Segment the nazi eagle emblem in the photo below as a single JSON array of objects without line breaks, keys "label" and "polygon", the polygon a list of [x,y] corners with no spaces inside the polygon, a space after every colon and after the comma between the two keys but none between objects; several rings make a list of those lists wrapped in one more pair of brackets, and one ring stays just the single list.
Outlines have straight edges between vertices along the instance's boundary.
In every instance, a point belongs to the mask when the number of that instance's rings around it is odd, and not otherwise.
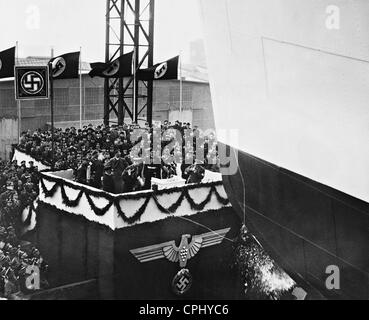
[{"label": "nazi eagle emblem", "polygon": [[141,263],[148,262],[160,259],[166,259],[174,263],[179,263],[181,268],[185,268],[188,261],[196,256],[202,248],[204,248],[221,244],[226,235],[230,230],[229,228],[193,236],[187,234],[182,236],[180,244],[177,248],[175,240],[159,244],[136,249],[130,251]]}]

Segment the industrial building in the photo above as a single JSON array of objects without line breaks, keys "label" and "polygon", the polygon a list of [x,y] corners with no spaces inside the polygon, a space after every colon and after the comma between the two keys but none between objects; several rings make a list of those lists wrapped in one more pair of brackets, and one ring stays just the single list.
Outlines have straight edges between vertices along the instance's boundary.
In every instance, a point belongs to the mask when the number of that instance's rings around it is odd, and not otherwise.
[{"label": "industrial building", "polygon": [[[158,81],[154,82],[153,99],[153,120],[158,121],[171,120],[169,121],[181,120],[196,125],[205,130],[214,128],[214,124],[211,97],[206,68],[201,66],[184,64],[182,68],[182,80],[174,80]],[[102,124],[104,115],[104,78],[90,78],[88,72],[90,68],[88,63],[82,63],[82,90],[80,90],[80,79],[58,80],[54,82],[55,122],[57,127],[78,126],[80,117],[80,92],[82,92],[82,119],[84,124],[93,123]],[[0,82],[0,157],[7,159],[12,145],[18,141],[18,110],[14,92],[14,79],[6,79]],[[21,101],[21,118],[20,131],[33,130],[44,127],[50,123],[50,100],[45,100]],[[44,57],[29,57],[18,61],[18,65],[46,65],[49,59]],[[181,84],[182,86],[182,111],[180,114],[180,104]],[[141,113],[140,118],[145,119],[146,115]],[[114,118],[110,120],[114,123]]]}]

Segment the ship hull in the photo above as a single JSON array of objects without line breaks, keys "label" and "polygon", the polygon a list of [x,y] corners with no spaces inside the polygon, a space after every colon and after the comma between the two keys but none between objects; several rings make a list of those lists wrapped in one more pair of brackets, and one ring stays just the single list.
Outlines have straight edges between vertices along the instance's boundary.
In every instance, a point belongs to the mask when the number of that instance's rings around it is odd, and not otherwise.
[{"label": "ship hull", "polygon": [[[340,1],[333,4],[328,0],[313,1],[277,0],[199,0],[201,6],[210,83],[218,140],[238,153],[233,162],[238,165],[238,172],[224,170],[223,177],[228,195],[232,203],[253,233],[272,256],[293,276],[315,286],[327,297],[368,299],[369,243],[369,126],[369,110],[367,104],[369,96],[369,1]],[[333,276],[338,274],[338,290],[329,290]]]},{"label": "ship hull", "polygon": [[[232,155],[238,157],[239,169],[237,174],[223,175],[224,184],[233,206],[245,222],[250,231],[254,234],[268,252],[296,282],[317,289],[325,298],[342,299],[369,299],[369,276],[368,272],[369,260],[368,252],[369,248],[368,234],[369,214],[369,204],[320,183],[284,169],[239,150],[233,150]],[[329,277],[332,273],[331,266],[338,267],[339,273],[338,281],[339,289],[331,289],[332,282]],[[244,198],[243,187],[245,187],[245,201]]]}]

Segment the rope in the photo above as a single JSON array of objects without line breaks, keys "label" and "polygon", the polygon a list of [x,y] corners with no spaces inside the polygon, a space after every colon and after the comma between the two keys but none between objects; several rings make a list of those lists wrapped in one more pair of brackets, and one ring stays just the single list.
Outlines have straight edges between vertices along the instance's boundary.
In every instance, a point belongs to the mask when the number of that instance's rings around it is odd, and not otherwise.
[{"label": "rope", "polygon": [[246,189],[246,185],[245,180],[243,174],[243,172],[239,163],[239,160],[236,152],[234,148],[233,151],[234,149],[235,159],[237,162],[238,171],[241,179],[241,181],[243,192],[243,199],[242,204],[243,202],[243,208],[241,208],[243,211],[243,226],[247,227],[246,226]]}]

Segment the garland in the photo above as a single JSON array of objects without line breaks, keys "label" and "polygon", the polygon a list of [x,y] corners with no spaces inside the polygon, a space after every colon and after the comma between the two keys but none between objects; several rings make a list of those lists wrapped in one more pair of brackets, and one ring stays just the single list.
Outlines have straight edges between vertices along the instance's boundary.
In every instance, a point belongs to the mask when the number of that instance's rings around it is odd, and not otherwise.
[{"label": "garland", "polygon": [[80,191],[78,194],[77,198],[74,200],[70,200],[67,195],[65,189],[65,185],[61,185],[61,191],[63,203],[64,204],[68,207],[72,208],[78,206],[79,203],[84,193],[83,191]]},{"label": "garland", "polygon": [[[97,207],[94,203],[94,202],[89,194],[85,193],[85,195],[91,208],[97,216],[101,217],[105,215],[107,213],[114,203],[115,202],[109,201],[108,205],[101,209]],[[83,192],[82,193],[83,195]]]},{"label": "garland", "polygon": [[[102,197],[107,199],[111,201],[115,201],[116,199],[123,200],[134,200],[141,199],[145,196],[152,195],[153,191],[151,190],[137,193],[133,193],[121,194],[117,195],[98,190],[91,187],[90,188],[83,186],[85,185],[75,183],[58,177],[42,174],[41,175],[41,181],[43,179],[49,182],[54,183],[60,186],[64,185],[73,190],[78,191],[83,191],[97,198]],[[194,190],[199,188],[199,184],[193,184],[180,187],[174,187],[157,191],[154,193],[158,196],[176,193],[180,192],[184,190]],[[214,181],[216,182],[202,183],[201,187],[223,186],[223,181]],[[51,190],[48,192],[54,192],[49,196],[48,194],[47,197],[52,197],[57,190]]]},{"label": "garland", "polygon": [[208,195],[205,200],[198,204],[194,201],[190,195],[188,190],[185,190],[184,193],[187,200],[190,204],[191,208],[197,211],[199,211],[203,210],[206,205],[211,201],[211,198],[215,188],[216,187],[212,186]]},{"label": "garland", "polygon": [[43,179],[40,179],[40,183],[41,185],[42,191],[45,195],[45,197],[53,197],[57,190],[59,186],[59,184],[55,183],[53,187],[52,187],[49,191],[46,187],[44,183]]},{"label": "garland", "polygon": [[[169,189],[159,190],[155,192],[151,191],[130,194],[114,195],[103,191],[93,190],[80,185],[76,185],[61,178],[47,176],[43,174],[40,183],[42,190],[46,198],[53,197],[60,186],[61,191],[62,201],[65,206],[70,208],[74,208],[78,206],[83,195],[85,195],[91,208],[96,215],[101,217],[105,215],[114,204],[119,215],[127,224],[133,224],[140,220],[146,209],[151,199],[153,199],[159,211],[165,214],[174,214],[182,204],[185,199],[189,202],[191,209],[198,211],[202,211],[211,200],[214,193],[218,202],[225,206],[230,203],[228,198],[223,198],[219,193],[216,187],[223,185],[222,181],[201,184],[202,188],[210,187],[210,191],[205,200],[200,203],[196,203],[188,191],[198,189],[198,185],[194,184],[183,187],[174,187]],[[146,198],[144,203],[132,217],[128,217],[122,209],[120,205],[120,201],[125,200],[135,200],[145,198]],[[176,202],[174,202],[168,209],[161,205],[157,196],[168,195],[181,192],[181,194]],[[103,208],[98,208],[91,197],[106,198],[110,203]],[[78,191],[77,199],[71,201],[66,194],[65,187]],[[29,213],[23,225],[29,226],[31,222],[32,212],[35,209],[32,203],[29,209]],[[44,180],[54,183],[53,187],[49,191],[45,185]],[[44,165],[49,166],[49,164],[41,159],[33,158]],[[16,146],[15,149],[22,153],[28,154]],[[51,170],[46,170],[42,172],[48,172]]]},{"label": "garland", "polygon": [[217,201],[223,205],[224,206],[226,206],[230,204],[230,199],[229,201],[228,197],[224,198],[221,196],[215,186],[214,185],[214,189],[213,191],[216,197]]},{"label": "garland", "polygon": [[[81,223],[88,223],[91,228],[98,230],[111,231],[111,228],[107,225],[96,222],[93,223],[84,216],[80,215],[76,215],[68,211],[63,210],[59,208],[54,205],[48,203],[40,202],[40,203],[37,209],[37,215],[43,215],[48,214],[47,211],[48,209],[53,211],[52,215],[56,213],[53,212],[58,212],[57,216],[60,216],[60,214],[64,217],[68,217],[77,221]],[[213,216],[216,215],[220,215],[224,212],[217,210],[207,210],[192,216],[191,217],[192,220],[197,221],[196,217],[200,216],[209,215]],[[150,224],[152,224],[148,222],[144,223],[139,226],[144,226]],[[223,210],[227,209],[228,210],[232,210],[232,208],[224,208]],[[121,228],[116,231],[122,230]],[[37,230],[38,226],[37,224],[36,228]]]},{"label": "garland", "polygon": [[153,195],[153,198],[156,205],[159,210],[163,213],[175,213],[182,203],[186,195],[185,194],[185,189],[181,194],[177,201],[171,205],[168,209],[164,208],[159,202],[156,196],[157,195]]},{"label": "garland", "polygon": [[149,203],[151,198],[149,197],[147,197],[144,203],[137,211],[133,216],[129,218],[122,210],[119,202],[120,201],[116,201],[115,204],[116,207],[119,215],[123,220],[124,222],[129,224],[130,225],[140,221],[140,220],[146,209]]},{"label": "garland", "polygon": [[[210,190],[205,200],[197,204],[190,194],[190,190],[198,189],[199,185],[189,185],[181,188],[176,187],[155,192],[151,191],[143,192],[134,194],[114,195],[101,191],[94,190],[78,185],[76,185],[63,179],[43,174],[40,180],[41,187],[46,198],[53,197],[60,186],[63,203],[68,207],[73,208],[78,206],[83,195],[85,195],[90,207],[97,216],[101,217],[105,215],[114,204],[118,213],[125,223],[133,224],[140,220],[146,209],[151,199],[153,199],[159,211],[165,214],[174,214],[186,199],[190,205],[191,209],[197,211],[202,211],[211,200],[214,193],[218,202],[225,206],[230,203],[228,198],[223,198],[219,193],[216,187],[222,185],[221,181],[202,184],[202,188],[210,187]],[[133,216],[129,217],[122,209],[120,205],[120,201],[125,200],[134,200],[146,198],[144,204],[137,210]],[[165,208],[158,200],[158,196],[173,194],[181,192],[179,197],[169,208]],[[103,208],[98,208],[93,201],[92,197],[108,199],[109,203]],[[79,192],[76,200],[70,200],[66,193],[65,186]],[[49,191],[45,185],[44,180],[55,183]]]}]

